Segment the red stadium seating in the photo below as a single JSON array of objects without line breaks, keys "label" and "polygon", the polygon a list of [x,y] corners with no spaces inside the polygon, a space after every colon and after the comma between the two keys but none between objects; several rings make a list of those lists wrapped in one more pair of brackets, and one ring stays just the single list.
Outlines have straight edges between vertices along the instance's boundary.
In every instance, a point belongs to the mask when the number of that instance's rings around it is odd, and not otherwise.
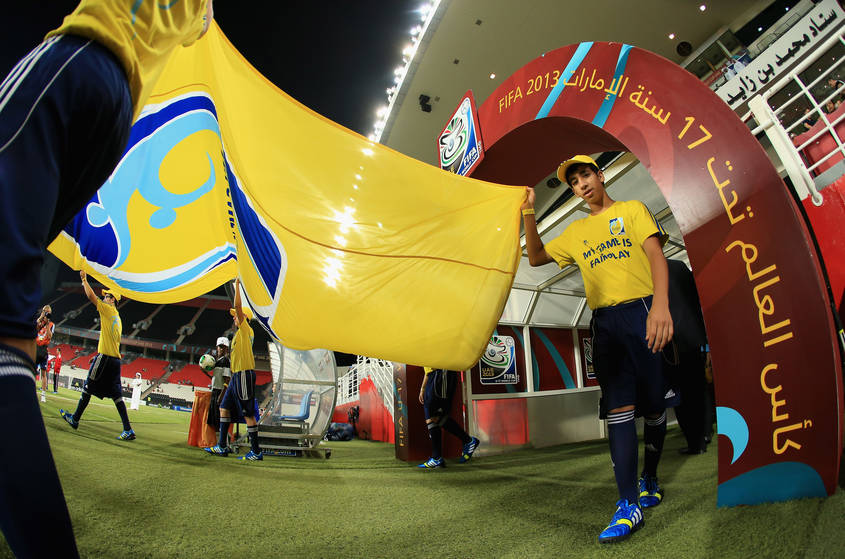
[{"label": "red stadium seating", "polygon": [[83,353],[83,351],[80,347],[67,344],[56,344],[49,349],[51,355],[56,355],[59,349],[62,353],[63,363],[69,363]]},{"label": "red stadium seating", "polygon": [[[93,359],[96,355],[96,351],[84,354],[80,353],[80,355],[74,359],[70,361],[70,364],[78,368],[86,370],[90,368],[90,364]],[[67,360],[64,361],[67,362]]]},{"label": "red stadium seating", "polygon": [[174,372],[168,377],[167,381],[172,384],[182,384],[186,384],[198,387],[207,387],[211,382],[210,377],[203,373],[199,366],[195,364],[189,364],[179,370]]},{"label": "red stadium seating", "polygon": [[149,380],[154,380],[160,378],[165,372],[169,365],[168,361],[140,357],[129,363],[122,365],[121,376],[128,378],[135,378],[136,373],[141,373],[141,378]]}]

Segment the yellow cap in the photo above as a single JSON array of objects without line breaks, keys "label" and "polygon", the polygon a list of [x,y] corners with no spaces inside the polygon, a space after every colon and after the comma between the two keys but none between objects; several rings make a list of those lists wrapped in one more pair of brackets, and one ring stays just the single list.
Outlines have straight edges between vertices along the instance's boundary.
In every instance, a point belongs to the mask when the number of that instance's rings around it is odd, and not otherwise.
[{"label": "yellow cap", "polygon": [[561,163],[558,168],[557,173],[557,177],[562,183],[567,184],[566,172],[569,167],[575,164],[590,164],[598,168],[598,166],[592,158],[586,155],[576,155],[571,158]]},{"label": "yellow cap", "polygon": [[108,289],[103,289],[102,292],[102,296],[104,296],[108,294],[113,296],[116,302],[121,300],[121,294],[115,291]]},{"label": "yellow cap", "polygon": [[[242,312],[244,316],[247,320],[253,320],[254,316],[250,308],[246,307],[242,307]],[[230,308],[229,312],[232,317],[237,316],[237,310],[234,308]]]}]

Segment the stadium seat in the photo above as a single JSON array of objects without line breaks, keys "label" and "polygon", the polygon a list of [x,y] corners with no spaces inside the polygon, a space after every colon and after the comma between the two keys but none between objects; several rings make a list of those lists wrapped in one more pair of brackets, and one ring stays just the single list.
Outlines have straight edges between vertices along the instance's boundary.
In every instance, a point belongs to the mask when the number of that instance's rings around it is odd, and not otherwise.
[{"label": "stadium seat", "polygon": [[298,413],[295,415],[284,415],[279,417],[279,419],[287,421],[304,421],[308,419],[310,412],[311,397],[313,393],[313,389],[303,395]]}]

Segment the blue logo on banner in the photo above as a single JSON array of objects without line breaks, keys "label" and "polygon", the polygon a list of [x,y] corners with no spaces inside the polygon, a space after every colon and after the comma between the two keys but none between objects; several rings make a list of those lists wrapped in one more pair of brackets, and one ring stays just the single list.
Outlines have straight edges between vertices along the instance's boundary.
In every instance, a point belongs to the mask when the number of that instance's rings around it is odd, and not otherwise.
[{"label": "blue logo on banner", "polygon": [[[130,202],[136,194],[156,209],[149,218],[148,225],[155,229],[166,229],[176,222],[178,215],[175,210],[189,206],[213,190],[218,180],[211,154],[206,151],[204,163],[208,166],[207,178],[184,193],[177,193],[170,190],[161,182],[160,169],[167,156],[187,138],[199,132],[209,131],[220,137],[216,110],[211,100],[204,94],[193,94],[176,99],[138,120],[133,126],[125,153],[111,176],[82,211],[78,213],[64,231],[74,239],[82,255],[93,265],[112,270],[124,264],[132,252],[133,232],[130,228]],[[189,283],[234,257],[234,246],[222,246],[201,255],[191,255],[189,261],[174,269],[147,273],[107,274],[118,285],[138,292],[160,292],[180,287]]]}]

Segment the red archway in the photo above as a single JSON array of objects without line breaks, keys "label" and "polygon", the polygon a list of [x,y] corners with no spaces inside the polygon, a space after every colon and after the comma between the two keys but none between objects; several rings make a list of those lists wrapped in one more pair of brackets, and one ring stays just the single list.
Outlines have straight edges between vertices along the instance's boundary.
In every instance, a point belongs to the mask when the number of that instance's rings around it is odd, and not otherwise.
[{"label": "red archway", "polygon": [[682,232],[697,283],[711,346],[720,419],[719,464],[719,504],[731,505],[830,494],[836,489],[842,445],[842,378],[834,324],[817,255],[797,207],[761,146],[731,109],[694,76],[673,63],[650,52],[617,43],[585,43],[564,47],[536,58],[507,79],[478,109],[486,156],[471,176],[500,183],[536,184],[569,155],[614,150],[630,151],[641,161],[661,189]]}]

